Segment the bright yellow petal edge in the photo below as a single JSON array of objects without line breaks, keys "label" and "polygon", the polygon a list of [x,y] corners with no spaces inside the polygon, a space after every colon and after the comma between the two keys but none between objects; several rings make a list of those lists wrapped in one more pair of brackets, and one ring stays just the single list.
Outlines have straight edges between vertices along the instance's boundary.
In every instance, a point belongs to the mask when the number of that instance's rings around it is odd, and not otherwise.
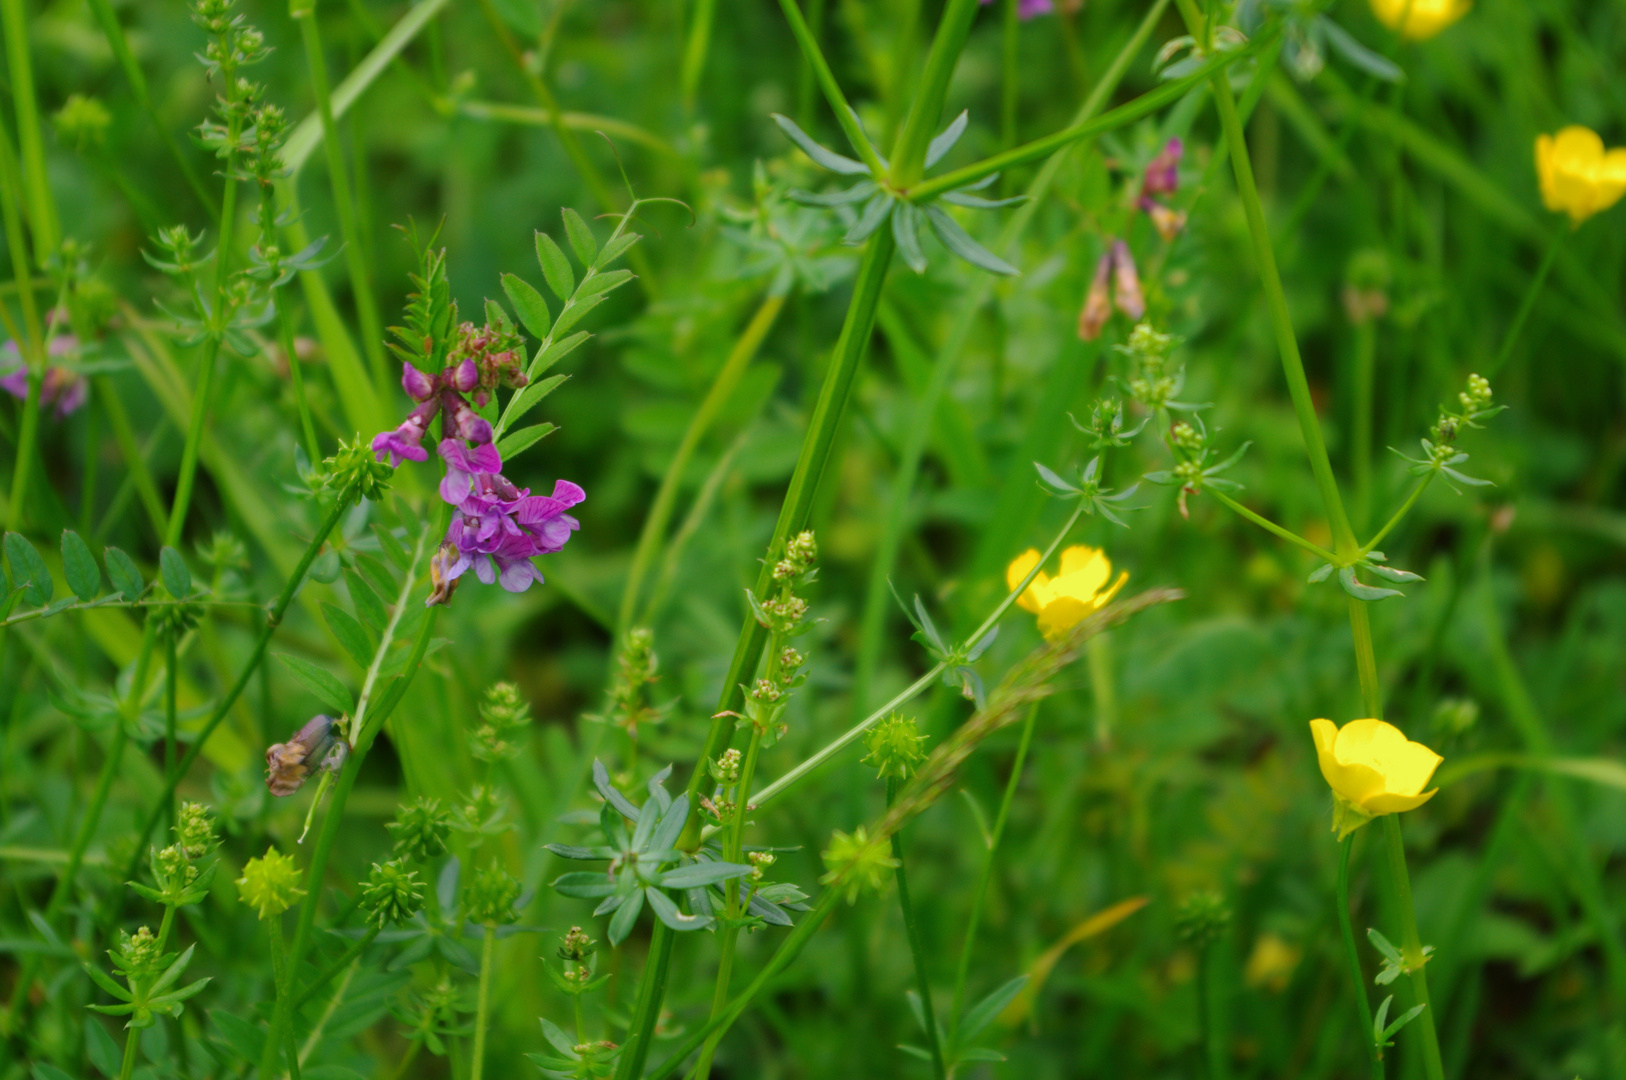
[{"label": "bright yellow petal edge", "polygon": [[1346,804],[1350,813],[1340,811],[1335,826],[1342,836],[1373,816],[1412,810],[1429,800],[1439,789],[1423,790],[1443,758],[1425,745],[1407,740],[1402,731],[1383,721],[1372,719],[1353,720],[1341,728],[1325,718],[1309,722],[1320,769],[1341,804]]}]

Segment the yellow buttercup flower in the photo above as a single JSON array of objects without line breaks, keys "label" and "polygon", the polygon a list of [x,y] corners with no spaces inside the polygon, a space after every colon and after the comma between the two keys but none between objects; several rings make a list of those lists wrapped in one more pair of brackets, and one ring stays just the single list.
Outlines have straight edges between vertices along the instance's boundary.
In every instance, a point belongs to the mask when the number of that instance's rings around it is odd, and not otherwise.
[{"label": "yellow buttercup flower", "polygon": [[1535,146],[1536,164],[1543,201],[1549,211],[1568,213],[1576,227],[1593,214],[1606,210],[1626,194],[1626,149],[1605,150],[1602,139],[1589,128],[1570,125],[1554,135],[1538,135]]},{"label": "yellow buttercup flower", "polygon": [[[1111,601],[1129,578],[1126,570],[1107,588],[1112,569],[1110,561],[1101,549],[1080,545],[1065,548],[1061,555],[1060,574],[1053,578],[1040,570],[1016,602],[1023,608],[1038,615],[1038,627],[1047,640],[1057,640],[1088,616]],[[1014,589],[1041,560],[1040,551],[1031,548],[1011,562],[1007,570],[1007,586]]]},{"label": "yellow buttercup flower", "polygon": [[1403,37],[1412,40],[1423,40],[1434,36],[1460,19],[1472,8],[1471,0],[1370,0],[1375,17],[1388,28],[1400,32]]},{"label": "yellow buttercup flower", "polygon": [[1423,790],[1443,758],[1422,744],[1408,740],[1400,730],[1382,720],[1357,718],[1340,728],[1328,719],[1315,719],[1310,724],[1322,775],[1336,795],[1337,811],[1334,826],[1343,837],[1375,816],[1412,810],[1430,799],[1438,789]]}]

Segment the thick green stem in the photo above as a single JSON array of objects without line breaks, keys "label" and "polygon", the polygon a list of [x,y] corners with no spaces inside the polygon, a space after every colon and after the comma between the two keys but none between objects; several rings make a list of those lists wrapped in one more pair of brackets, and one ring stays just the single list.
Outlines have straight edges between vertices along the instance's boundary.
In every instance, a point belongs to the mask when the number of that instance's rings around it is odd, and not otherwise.
[{"label": "thick green stem", "polygon": [[949,1021],[957,1030],[961,1019],[974,944],[1003,833],[1021,776],[1036,724],[1038,708],[1036,704],[1029,708],[1011,770],[987,845],[987,851],[972,899],[972,905],[957,966]]},{"label": "thick green stem", "polygon": [[0,20],[4,26],[10,90],[14,101],[18,132],[18,143],[23,170],[23,195],[33,239],[37,265],[44,266],[48,257],[56,253],[60,237],[55,207],[51,194],[45,162],[40,119],[33,80],[30,47],[29,18],[24,0],[0,0]]},{"label": "thick green stem", "polygon": [[131,1080],[136,1060],[140,1032],[136,1030],[128,1030],[126,1034],[126,1038],[120,1071],[120,1080]]},{"label": "thick green stem", "polygon": [[[385,359],[383,327],[376,304],[355,208],[348,171],[336,125],[315,0],[293,0],[293,15],[300,25],[312,87],[316,98],[334,203],[345,248],[347,265],[363,338],[363,344],[376,386],[384,386],[389,382]],[[290,366],[297,362],[290,354]]]},{"label": "thick green stem", "polygon": [[1004,0],[1002,7],[1002,51],[1001,150],[1008,150],[1016,145],[1018,116],[1020,49],[1020,35],[1019,0]]},{"label": "thick green stem", "polygon": [[[899,904],[914,965],[917,991],[925,1024],[925,1032],[935,1075],[941,1080],[947,1077],[942,1043],[932,1001],[926,963],[926,953],[916,913],[910,898],[900,829],[891,836],[892,858],[896,861],[895,878],[897,884]],[[901,785],[900,777],[890,776],[886,780],[887,806],[891,806]]]},{"label": "thick green stem", "polygon": [[1372,1080],[1384,1080],[1384,1068],[1381,1051],[1372,1035],[1372,1015],[1364,976],[1349,913],[1349,882],[1351,857],[1356,835],[1352,832],[1341,841],[1340,859],[1337,883],[1337,913],[1346,960],[1357,1006],[1357,1034],[1366,1047],[1370,1061]]},{"label": "thick green stem", "polygon": [[1357,545],[1334,476],[1314,406],[1258,192],[1236,103],[1227,79],[1221,74],[1212,77],[1212,86],[1249,230],[1285,377],[1310,463],[1339,553],[1352,552]]},{"label": "thick green stem", "polygon": [[784,305],[785,296],[768,295],[735,343],[709,390],[691,419],[665,472],[642,528],[623,590],[616,625],[616,639],[620,640],[633,624],[643,580],[665,535],[692,455],[733,393]]},{"label": "thick green stem", "polygon": [[1421,1034],[1425,1077],[1429,1080],[1445,1080],[1433,1010],[1430,1006],[1424,955],[1417,926],[1406,863],[1403,839],[1398,814],[1388,814],[1381,816],[1391,888],[1393,892],[1395,913],[1402,921],[1401,953],[1407,967],[1416,1003],[1425,1006],[1414,1022]]},{"label": "thick green stem", "polygon": [[906,190],[919,181],[924,171],[924,160],[929,141],[935,133],[949,83],[978,10],[977,0],[948,0],[928,54],[918,89],[893,148],[890,178],[891,186]]},{"label": "thick green stem", "polygon": [[1493,361],[1482,374],[1488,379],[1494,378],[1508,360],[1538,297],[1560,252],[1566,238],[1572,230],[1567,223],[1556,227],[1537,271],[1525,293],[1504,337],[1502,345]]},{"label": "thick green stem", "polygon": [[493,969],[496,938],[496,926],[488,925],[484,927],[480,972],[474,1026],[474,1037],[470,1075],[471,1080],[482,1080],[486,1037],[489,1014],[490,988]]},{"label": "thick green stem", "polygon": [[[165,728],[164,757],[166,777],[174,773],[176,765],[176,740],[178,676],[177,637],[172,632],[165,637]],[[168,797],[167,815],[169,824],[173,826],[177,819],[173,790]]]}]

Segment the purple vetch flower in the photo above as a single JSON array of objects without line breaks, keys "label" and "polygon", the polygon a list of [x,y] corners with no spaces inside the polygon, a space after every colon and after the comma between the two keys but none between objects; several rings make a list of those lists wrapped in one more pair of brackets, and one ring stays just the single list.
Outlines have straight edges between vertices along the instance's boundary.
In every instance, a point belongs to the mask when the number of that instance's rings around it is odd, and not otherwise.
[{"label": "purple vetch flower", "polygon": [[[1018,15],[1021,20],[1026,21],[1042,15],[1051,14],[1054,10],[1053,0],[1018,0]],[[979,0],[985,6],[991,4],[994,0]]]},{"label": "purple vetch flower", "polygon": [[1178,166],[1183,153],[1183,141],[1177,137],[1170,139],[1161,151],[1147,166],[1143,179],[1142,196],[1173,194],[1178,188]]},{"label": "purple vetch flower", "polygon": [[441,398],[443,404],[459,438],[477,444],[490,444],[494,434],[490,423],[479,416],[471,405],[460,395],[451,390],[447,389],[442,391]]},{"label": "purple vetch flower", "polygon": [[439,443],[438,452],[447,467],[440,485],[440,493],[443,501],[458,507],[467,500],[474,488],[476,478],[483,474],[489,476],[500,473],[502,461],[498,451],[490,442],[470,448],[457,439],[444,439]]},{"label": "purple vetch flower", "polygon": [[450,376],[448,382],[457,392],[465,394],[475,390],[480,384],[480,368],[471,357],[448,369]]},{"label": "purple vetch flower", "polygon": [[1111,252],[1114,264],[1114,305],[1131,320],[1137,321],[1143,317],[1145,310],[1145,302],[1134,258],[1127,244],[1119,239],[1114,245]]},{"label": "purple vetch flower", "polygon": [[432,397],[416,406],[399,427],[376,435],[370,444],[377,460],[381,462],[388,460],[391,467],[399,467],[402,460],[427,461],[428,454],[421,444],[429,423],[441,406],[437,398]]},{"label": "purple vetch flower", "polygon": [[[78,374],[58,365],[48,365],[41,380],[39,402],[42,407],[52,407],[54,419],[61,421],[83,406],[88,397],[88,381]],[[20,400],[27,399],[29,376],[15,341],[6,341],[0,348],[0,364],[8,369],[0,378],[0,389]],[[69,354],[78,349],[78,339],[69,333],[50,338],[47,349],[48,356],[53,358]]]},{"label": "purple vetch flower", "polygon": [[403,390],[416,402],[423,403],[434,397],[439,388],[439,379],[424,373],[411,364],[403,362],[402,383]]},{"label": "purple vetch flower", "polygon": [[1185,227],[1187,220],[1186,211],[1174,209],[1143,195],[1138,204],[1140,209],[1147,213],[1156,229],[1165,241],[1173,240]]},{"label": "purple vetch flower", "polygon": [[1111,248],[1099,258],[1078,321],[1078,335],[1081,340],[1092,341],[1099,337],[1106,322],[1111,316],[1110,283],[1113,261]]},{"label": "purple vetch flower", "polygon": [[[440,578],[452,583],[472,565],[477,578],[486,584],[499,583],[506,591],[521,592],[543,577],[530,561],[535,556],[560,552],[580,523],[565,511],[583,501],[586,495],[578,485],[566,480],[557,481],[550,496],[532,496],[528,489],[518,489],[498,472],[473,472],[471,488],[455,514],[437,558],[437,596],[440,592]],[[452,589],[448,584],[443,593],[448,598]],[[448,547],[458,553],[454,559]]]}]

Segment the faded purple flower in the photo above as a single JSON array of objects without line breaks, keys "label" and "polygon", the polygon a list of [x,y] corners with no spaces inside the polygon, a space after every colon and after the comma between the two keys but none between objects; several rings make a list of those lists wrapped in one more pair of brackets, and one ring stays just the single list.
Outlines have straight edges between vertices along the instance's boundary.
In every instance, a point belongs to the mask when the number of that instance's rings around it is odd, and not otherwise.
[{"label": "faded purple flower", "polygon": [[475,390],[481,383],[481,375],[479,367],[471,357],[448,369],[448,384],[460,393],[468,393]]},{"label": "faded purple flower", "polygon": [[491,425],[477,414],[465,399],[451,390],[443,390],[441,398],[455,429],[457,437],[478,444],[490,444],[493,436]]},{"label": "faded purple flower", "polygon": [[1163,149],[1148,165],[1144,175],[1142,190],[1142,196],[1174,194],[1178,187],[1178,166],[1183,153],[1183,141],[1177,137],[1170,139]]},{"label": "faded purple flower", "polygon": [[429,422],[439,409],[439,399],[431,398],[416,406],[402,424],[394,430],[380,433],[374,437],[371,444],[376,460],[382,462],[387,460],[391,467],[399,467],[402,460],[427,461],[428,454],[421,444]]},{"label": "faded purple flower", "polygon": [[1119,240],[1114,245],[1111,252],[1114,264],[1114,305],[1131,320],[1139,320],[1145,314],[1145,303],[1136,265],[1132,254],[1125,241]]},{"label": "faded purple flower", "polygon": [[[81,376],[61,366],[49,365],[41,379],[39,400],[42,407],[53,407],[53,417],[60,422],[83,406],[88,396],[88,382]],[[0,363],[9,369],[14,362],[17,366],[0,376],[0,388],[20,400],[27,399],[29,378],[17,344],[8,340],[0,348]],[[78,347],[78,339],[69,333],[51,338],[48,344],[48,356],[57,357],[73,353]]]},{"label": "faded purple flower", "polygon": [[1099,337],[1105,324],[1111,315],[1110,282],[1113,261],[1111,248],[1099,258],[1079,317],[1078,335],[1081,340],[1090,341]]}]

